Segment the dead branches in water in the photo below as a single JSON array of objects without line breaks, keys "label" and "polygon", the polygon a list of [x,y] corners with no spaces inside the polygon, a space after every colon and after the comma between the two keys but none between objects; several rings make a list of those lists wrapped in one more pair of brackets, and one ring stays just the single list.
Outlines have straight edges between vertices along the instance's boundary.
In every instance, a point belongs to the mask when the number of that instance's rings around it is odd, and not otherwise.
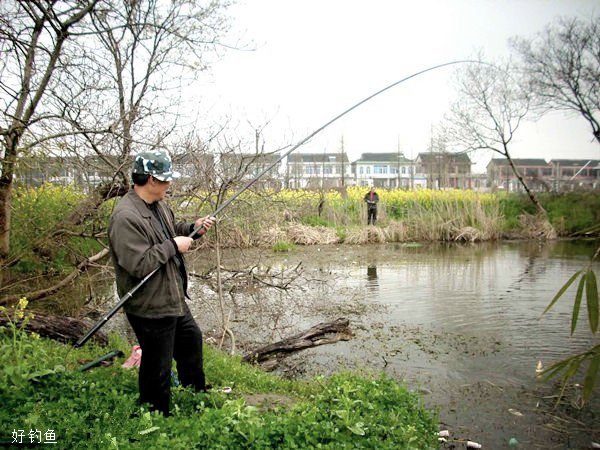
[{"label": "dead branches in water", "polygon": [[331,322],[321,323],[312,327],[309,329],[285,339],[250,352],[244,356],[243,360],[247,362],[262,362],[275,357],[281,354],[288,354],[316,346],[333,343],[343,340],[349,340],[351,335],[348,319],[341,318]]},{"label": "dead branches in water", "polygon": [[108,255],[109,251],[108,249],[103,249],[98,253],[90,257],[79,263],[73,271],[55,285],[40,290],[11,295],[0,298],[0,305],[15,303],[22,297],[26,297],[30,301],[42,299],[57,292],[74,281],[77,277],[95,263]]},{"label": "dead branches in water", "polygon": [[[277,271],[272,271],[272,268],[261,269],[259,266],[255,265],[247,269],[239,270],[220,267],[223,286],[227,286],[228,292],[246,290],[261,287],[272,288],[285,291],[291,288],[293,284],[302,274],[302,263],[300,262],[294,268]],[[213,278],[213,273],[218,269],[215,267],[202,274],[190,271],[190,275],[201,278],[215,292],[217,287],[211,285]]]}]

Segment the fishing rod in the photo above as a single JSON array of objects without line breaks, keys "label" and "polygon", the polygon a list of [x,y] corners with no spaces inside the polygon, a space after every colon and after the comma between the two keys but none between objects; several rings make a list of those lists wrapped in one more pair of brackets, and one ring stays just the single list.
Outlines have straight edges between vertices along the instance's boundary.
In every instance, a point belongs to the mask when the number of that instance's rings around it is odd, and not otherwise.
[{"label": "fishing rod", "polygon": [[[458,60],[436,65],[412,74],[393,83],[383,88],[360,101],[336,116],[311,133],[288,150],[275,161],[262,170],[256,177],[251,180],[218,207],[210,216],[215,217],[235,200],[244,192],[251,187],[261,178],[295,150],[306,143],[316,135],[341,118],[368,101],[388,90],[406,81],[423,74],[440,68],[452,65],[467,63],[471,63],[482,64],[482,61],[472,60]],[[86,343],[99,329],[107,323],[110,319],[133,295],[137,291],[162,267],[159,266],[148,274],[135,286],[122,297],[113,308],[106,313],[87,333],[74,344],[74,347],[80,347]],[[202,224],[198,227],[195,227],[189,235],[191,237],[200,232],[204,228]]]}]

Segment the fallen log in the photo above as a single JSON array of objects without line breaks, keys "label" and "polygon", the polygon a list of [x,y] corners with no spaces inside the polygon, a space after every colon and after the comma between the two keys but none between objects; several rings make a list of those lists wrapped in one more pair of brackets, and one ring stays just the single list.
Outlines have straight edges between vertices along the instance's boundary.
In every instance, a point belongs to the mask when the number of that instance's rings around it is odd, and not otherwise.
[{"label": "fallen log", "polygon": [[[86,321],[66,316],[57,316],[32,310],[33,317],[26,321],[23,328],[29,332],[34,332],[44,337],[66,343],[74,344],[89,328],[92,325]],[[107,337],[103,332],[99,332],[94,335],[95,340],[98,344],[105,345],[109,344]],[[4,316],[0,316],[0,326],[8,326],[8,319]],[[21,327],[23,322],[17,322],[15,326]]]},{"label": "fallen log", "polygon": [[341,340],[349,340],[352,334],[349,328],[349,319],[340,318],[334,321],[322,323],[314,326],[307,330],[285,339],[252,351],[247,354],[243,357],[244,362],[259,363],[275,357],[281,354],[285,355],[308,348],[337,342]]}]

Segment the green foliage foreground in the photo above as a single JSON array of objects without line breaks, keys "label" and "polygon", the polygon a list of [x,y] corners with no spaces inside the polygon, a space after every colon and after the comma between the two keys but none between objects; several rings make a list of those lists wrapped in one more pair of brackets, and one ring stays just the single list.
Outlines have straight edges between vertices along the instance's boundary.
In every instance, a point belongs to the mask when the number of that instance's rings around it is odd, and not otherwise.
[{"label": "green foliage foreground", "polygon": [[[148,412],[137,404],[137,371],[122,369],[119,362],[109,367],[99,367],[86,372],[77,371],[82,362],[106,353],[106,349],[91,345],[80,350],[21,332],[21,323],[16,320],[0,331],[0,418],[1,442],[13,442],[12,432],[21,433],[22,443],[31,443],[30,433],[38,431],[42,443],[51,438],[59,448],[183,449],[198,448],[222,449],[253,448],[369,448],[418,449],[437,448],[437,417],[422,406],[418,396],[386,377],[371,377],[348,373],[302,382],[281,379],[207,346],[205,354],[205,366],[208,380],[218,386],[233,386],[231,395],[217,391],[200,395],[183,388],[174,388],[171,418]],[[265,393],[267,398],[281,398],[287,401],[252,406],[250,399]],[[122,342],[113,342],[124,350],[128,346]]]},{"label": "green foliage foreground", "polygon": [[[573,304],[571,323],[571,336],[575,333],[579,319],[582,301],[585,296],[586,301],[589,330],[593,336],[598,334],[600,319],[600,297],[596,275],[592,268],[593,261],[600,257],[600,246],[591,259],[587,267],[575,273],[562,287],[554,297],[544,312],[544,314],[549,311],[575,281],[579,279],[578,285]],[[571,356],[553,364],[543,372],[544,379],[550,379],[562,374],[562,386],[561,396],[564,391],[568,381],[575,376],[584,365],[588,364],[583,385],[583,401],[588,402],[592,396],[596,382],[600,373],[600,345],[596,345],[586,351]]]}]

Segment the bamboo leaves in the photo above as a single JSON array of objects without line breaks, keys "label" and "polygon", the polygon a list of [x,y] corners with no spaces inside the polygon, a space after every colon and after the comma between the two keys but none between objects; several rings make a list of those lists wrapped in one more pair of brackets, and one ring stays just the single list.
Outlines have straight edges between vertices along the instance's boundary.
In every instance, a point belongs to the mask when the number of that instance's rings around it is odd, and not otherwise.
[{"label": "bamboo leaves", "polygon": [[543,314],[547,313],[554,305],[558,300],[566,291],[581,273],[583,271],[581,270],[577,272],[565,283],[552,300],[548,307],[544,310]]},{"label": "bamboo leaves", "polygon": [[[576,329],[582,301],[585,294],[590,332],[594,335],[598,332],[600,313],[598,287],[596,275],[592,269],[592,262],[600,255],[600,247],[594,255],[588,267],[577,272],[562,286],[543,313],[547,313],[579,277],[579,282],[575,296],[571,321],[571,335],[573,335]],[[562,373],[564,391],[567,381],[578,373],[584,362],[589,362],[585,375],[583,387],[583,401],[588,402],[591,397],[595,383],[600,373],[600,344],[585,352],[577,354],[551,365],[543,373],[546,380],[553,378]]]},{"label": "bamboo leaves", "polygon": [[591,359],[584,381],[583,397],[586,402],[591,397],[595,383],[598,378],[600,367],[600,344],[592,349],[593,353]]},{"label": "bamboo leaves", "polygon": [[574,333],[577,325],[579,314],[584,292],[585,292],[588,317],[590,328],[593,334],[597,333],[600,315],[599,298],[596,275],[592,269],[588,267],[587,271],[581,270],[575,273],[559,290],[543,313],[546,314],[563,295],[579,276],[580,278],[574,301],[571,325],[571,335]]},{"label": "bamboo leaves", "polygon": [[585,275],[581,277],[578,287],[574,303],[572,316],[571,321],[571,335],[573,335],[575,331],[577,324],[581,302],[586,277]]},{"label": "bamboo leaves", "polygon": [[586,275],[586,293],[588,313],[589,320],[590,326],[592,333],[596,333],[598,329],[599,313],[599,300],[597,282],[595,274],[590,268]]}]

